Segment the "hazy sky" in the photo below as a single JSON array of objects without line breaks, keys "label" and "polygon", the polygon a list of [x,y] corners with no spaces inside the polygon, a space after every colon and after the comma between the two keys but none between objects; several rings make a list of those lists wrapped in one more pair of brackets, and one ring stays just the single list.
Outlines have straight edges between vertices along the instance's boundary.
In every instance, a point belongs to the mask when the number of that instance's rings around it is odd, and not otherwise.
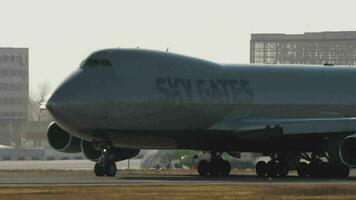
[{"label": "hazy sky", "polygon": [[251,33],[301,33],[315,31],[323,31],[356,30],[356,0],[339,0],[335,1],[321,0],[270,0],[266,1],[248,0],[244,1],[232,0],[138,0],[121,1],[117,0],[63,0],[59,1],[45,0],[0,0],[1,9],[0,16],[0,47],[30,47],[30,87],[35,91],[39,82],[49,81],[53,90],[71,71],[77,68],[80,62],[90,53],[97,49],[117,47],[136,47],[163,50],[169,47],[171,52],[185,54],[223,63],[249,63],[249,42]]}]

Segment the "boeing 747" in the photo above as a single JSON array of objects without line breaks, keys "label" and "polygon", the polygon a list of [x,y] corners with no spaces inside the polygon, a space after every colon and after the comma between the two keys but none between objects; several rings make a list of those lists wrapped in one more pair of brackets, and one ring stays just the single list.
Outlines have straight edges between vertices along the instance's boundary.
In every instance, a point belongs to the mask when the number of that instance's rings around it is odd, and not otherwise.
[{"label": "boeing 747", "polygon": [[225,176],[230,173],[231,164],[220,156],[225,152],[235,156],[240,152],[259,152],[271,158],[269,162],[261,161],[256,164],[256,173],[260,176],[287,176],[290,170],[297,170],[300,177],[349,177],[349,167],[356,167],[356,67],[337,66],[274,65],[236,64],[221,64],[172,53],[138,49],[105,49],[93,53],[84,60],[78,69],[57,88],[45,105],[54,118],[47,131],[49,145],[58,151],[71,153],[82,152],[89,159],[96,162],[94,171],[97,176],[114,176],[117,171],[115,162],[131,158],[137,155],[141,149],[185,149],[198,150],[210,154],[209,159],[199,161],[198,171],[201,176]]}]

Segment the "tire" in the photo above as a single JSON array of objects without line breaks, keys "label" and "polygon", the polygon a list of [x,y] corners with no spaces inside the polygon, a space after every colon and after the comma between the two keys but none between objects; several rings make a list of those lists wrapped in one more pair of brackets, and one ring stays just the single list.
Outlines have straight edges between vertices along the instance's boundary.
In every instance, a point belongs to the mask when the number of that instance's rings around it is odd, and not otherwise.
[{"label": "tire", "polygon": [[222,175],[223,171],[223,167],[224,167],[222,162],[221,161],[223,160],[213,160],[207,164],[209,164],[209,168],[208,166],[210,176],[218,176]]},{"label": "tire", "polygon": [[278,176],[281,177],[287,177],[289,172],[288,166],[286,164],[282,163],[278,163]]},{"label": "tire", "polygon": [[117,168],[115,162],[112,162],[108,163],[105,169],[105,174],[110,177],[114,177],[115,176],[117,172]]},{"label": "tire", "polygon": [[267,164],[267,175],[270,177],[276,177],[278,174],[278,163],[277,163],[274,161],[269,161]]},{"label": "tire", "polygon": [[349,167],[343,164],[339,164],[341,165],[338,165],[338,171],[337,169],[338,173],[338,177],[341,178],[347,178],[349,175],[350,171]]},{"label": "tire", "polygon": [[322,178],[328,178],[332,177],[332,173],[330,174],[329,175],[328,169],[331,168],[330,164],[326,162],[322,162],[318,165],[320,165],[319,168],[319,174],[320,172],[319,177]]},{"label": "tire", "polygon": [[308,164],[305,162],[299,162],[297,168],[297,172],[299,177],[305,178],[308,177],[309,173],[308,175]]},{"label": "tire", "polygon": [[325,174],[324,171],[325,173],[325,163],[323,163],[311,162],[310,164],[309,162],[308,168],[310,169],[308,169],[310,177],[315,178],[324,178]]},{"label": "tire", "polygon": [[318,166],[318,165],[319,164],[315,163],[312,162],[308,164],[308,168],[309,176],[312,178],[317,178],[318,176],[318,169],[319,171]]},{"label": "tire", "polygon": [[261,177],[265,177],[267,174],[267,163],[263,161],[258,161],[260,162],[257,162],[255,169],[257,176]]},{"label": "tire", "polygon": [[198,165],[197,170],[200,176],[208,176],[209,174],[209,162],[205,160],[200,160],[202,161],[199,161]]},{"label": "tire", "polygon": [[231,171],[231,165],[229,161],[225,160],[221,160],[223,169],[222,172],[223,173],[220,175],[224,176],[229,176],[229,175]]},{"label": "tire", "polygon": [[339,176],[339,165],[336,163],[327,163],[326,167],[325,168],[325,177],[328,178],[338,178]]},{"label": "tire", "polygon": [[94,171],[95,175],[101,177],[105,175],[105,171],[103,166],[101,165],[103,164],[96,163],[94,167]]}]

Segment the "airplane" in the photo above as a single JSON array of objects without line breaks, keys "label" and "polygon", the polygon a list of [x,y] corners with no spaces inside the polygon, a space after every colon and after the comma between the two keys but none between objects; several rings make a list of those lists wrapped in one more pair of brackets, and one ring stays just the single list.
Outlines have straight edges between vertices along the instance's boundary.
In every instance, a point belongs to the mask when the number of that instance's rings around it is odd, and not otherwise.
[{"label": "airplane", "polygon": [[226,176],[230,174],[231,164],[221,156],[224,152],[239,158],[239,152],[257,152],[270,157],[270,161],[258,161],[255,169],[257,176],[268,177],[286,177],[290,170],[297,170],[299,177],[334,177],[345,178],[349,176],[350,168],[356,166],[356,68],[343,66],[244,64],[221,64],[173,53],[142,49],[103,49],[90,54],[71,75],[55,90],[46,103],[46,107],[54,119],[47,129],[48,143],[57,151],[71,153],[82,152],[90,160],[96,162],[94,171],[97,176],[115,176],[117,171],[115,162],[131,158],[137,155],[141,149],[182,149],[199,150],[209,155],[207,159],[200,160],[197,167],[200,176]]}]

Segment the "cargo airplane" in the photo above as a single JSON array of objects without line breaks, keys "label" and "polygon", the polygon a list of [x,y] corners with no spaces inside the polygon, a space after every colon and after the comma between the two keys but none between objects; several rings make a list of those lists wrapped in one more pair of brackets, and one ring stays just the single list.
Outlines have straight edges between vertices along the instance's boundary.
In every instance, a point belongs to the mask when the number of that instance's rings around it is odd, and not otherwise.
[{"label": "cargo airplane", "polygon": [[225,176],[230,174],[231,164],[222,158],[222,152],[238,157],[239,152],[258,152],[270,157],[270,162],[261,161],[256,164],[256,172],[258,176],[282,177],[288,175],[289,170],[297,170],[300,177],[349,177],[349,167],[356,167],[356,68],[343,66],[268,65],[242,64],[220,64],[186,56],[171,53],[139,49],[106,49],[94,52],[85,59],[77,70],[72,73],[54,92],[45,104],[55,121],[48,126],[47,135],[50,146],[58,151],[70,153],[81,152],[89,159],[95,162],[94,172],[98,176],[114,176],[117,172],[115,162],[131,158],[137,155],[141,149],[185,149],[198,150],[209,154],[209,159],[199,161],[197,169],[201,176]]}]

